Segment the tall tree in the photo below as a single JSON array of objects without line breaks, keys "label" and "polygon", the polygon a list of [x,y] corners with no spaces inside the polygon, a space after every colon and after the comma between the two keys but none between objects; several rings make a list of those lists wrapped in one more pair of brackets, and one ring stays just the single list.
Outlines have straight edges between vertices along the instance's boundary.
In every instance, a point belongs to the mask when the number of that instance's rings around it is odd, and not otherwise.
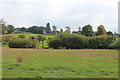
[{"label": "tall tree", "polygon": [[102,35],[106,34],[106,31],[103,25],[99,25],[101,26],[98,26],[97,31],[97,35]]},{"label": "tall tree", "polygon": [[6,23],[2,18],[0,21],[0,26],[1,30],[0,28],[0,34],[2,31],[2,34],[7,33],[7,30]]},{"label": "tall tree", "polygon": [[78,27],[78,34],[81,34],[82,33],[81,28],[82,27]]},{"label": "tall tree", "polygon": [[7,33],[10,34],[13,32],[14,32],[14,26],[12,25],[7,25]]},{"label": "tall tree", "polygon": [[71,33],[70,28],[71,27],[66,27],[66,32]]},{"label": "tall tree", "polygon": [[53,31],[57,31],[57,27],[55,25],[53,26],[52,27]]},{"label": "tall tree", "polygon": [[57,33],[57,28],[54,24],[54,26],[52,26],[53,31],[52,31],[55,36]]},{"label": "tall tree", "polygon": [[47,23],[45,30],[46,35],[47,34],[50,34],[51,32],[50,23]]},{"label": "tall tree", "polygon": [[82,34],[89,37],[94,35],[94,32],[91,25],[89,24],[87,25],[85,25],[82,29]]},{"label": "tall tree", "polygon": [[60,28],[60,32],[63,32],[63,30],[64,29]]}]

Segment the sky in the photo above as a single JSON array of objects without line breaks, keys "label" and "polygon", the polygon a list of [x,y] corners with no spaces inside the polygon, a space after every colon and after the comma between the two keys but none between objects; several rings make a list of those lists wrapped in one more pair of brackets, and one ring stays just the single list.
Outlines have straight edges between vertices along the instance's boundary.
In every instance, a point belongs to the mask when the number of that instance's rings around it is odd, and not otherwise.
[{"label": "sky", "polygon": [[118,32],[118,4],[119,0],[0,0],[0,19],[5,19],[3,20],[7,22],[7,24],[11,24],[15,26],[16,27],[25,27],[27,28],[35,25],[40,26],[47,26],[45,25],[49,22],[51,24],[51,28],[54,25],[56,25],[58,29],[61,28],[66,29],[64,28],[68,26],[72,29],[70,30],[78,30],[78,27],[82,27],[88,24],[91,24],[93,28],[94,31],[96,31],[98,26],[100,25],[104,25],[104,26],[107,31]]}]

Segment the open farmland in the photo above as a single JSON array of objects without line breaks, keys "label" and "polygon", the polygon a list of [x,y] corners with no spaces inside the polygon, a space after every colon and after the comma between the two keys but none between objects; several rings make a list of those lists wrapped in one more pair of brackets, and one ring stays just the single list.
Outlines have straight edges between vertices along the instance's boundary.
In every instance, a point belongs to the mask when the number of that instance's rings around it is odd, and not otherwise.
[{"label": "open farmland", "polygon": [[[53,49],[17,49],[3,48],[3,54],[2,58],[3,62],[3,78],[117,78],[118,76],[118,50],[113,50],[101,49],[103,50],[97,49],[83,49],[75,50]],[[20,57],[21,58],[21,62],[17,59]]]}]

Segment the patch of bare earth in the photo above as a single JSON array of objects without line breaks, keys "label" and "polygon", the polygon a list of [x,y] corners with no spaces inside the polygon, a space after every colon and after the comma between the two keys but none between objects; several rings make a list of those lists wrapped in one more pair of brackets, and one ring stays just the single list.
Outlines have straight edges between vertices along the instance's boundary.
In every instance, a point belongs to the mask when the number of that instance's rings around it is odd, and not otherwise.
[{"label": "patch of bare earth", "polygon": [[52,72],[63,72],[63,70],[52,70]]}]

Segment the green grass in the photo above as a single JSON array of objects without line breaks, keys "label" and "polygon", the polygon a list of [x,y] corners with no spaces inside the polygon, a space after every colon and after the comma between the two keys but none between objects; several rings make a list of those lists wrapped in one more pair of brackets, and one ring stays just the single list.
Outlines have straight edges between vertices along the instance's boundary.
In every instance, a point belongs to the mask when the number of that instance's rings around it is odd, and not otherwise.
[{"label": "green grass", "polygon": [[[37,34],[27,33],[23,33],[19,34],[5,34],[1,36],[9,35],[17,38],[19,35],[25,35],[26,38],[28,38],[32,36],[38,37],[37,36],[41,34]],[[42,35],[44,36],[48,39],[50,37],[54,37],[54,35]]]},{"label": "green grass", "polygon": [[[116,50],[101,50],[97,49],[95,50],[91,49],[73,50],[56,50],[50,49],[52,50],[46,49],[11,49],[3,48],[3,70],[3,78],[117,78],[118,76],[118,51]],[[17,58],[20,56],[22,56],[23,63],[18,63],[16,59]]]}]

